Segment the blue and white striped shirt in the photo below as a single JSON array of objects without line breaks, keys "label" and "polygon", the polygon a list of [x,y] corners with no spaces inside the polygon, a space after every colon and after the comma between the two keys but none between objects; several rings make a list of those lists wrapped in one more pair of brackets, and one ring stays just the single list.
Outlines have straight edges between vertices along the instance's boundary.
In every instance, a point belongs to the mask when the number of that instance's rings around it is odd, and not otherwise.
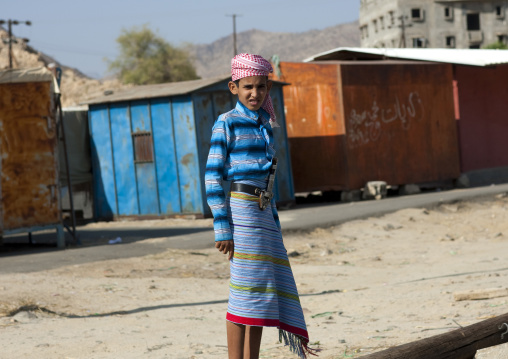
[{"label": "blue and white striped shirt", "polygon": [[[213,127],[210,150],[206,166],[205,179],[206,197],[214,218],[215,241],[231,240],[233,239],[229,224],[225,195],[222,185],[222,181],[261,180],[267,179],[275,152],[272,128],[269,122],[269,114],[261,108],[256,112],[248,109],[238,101],[235,109],[220,115]],[[276,224],[280,229],[280,224],[274,200],[272,200],[272,210]]]}]

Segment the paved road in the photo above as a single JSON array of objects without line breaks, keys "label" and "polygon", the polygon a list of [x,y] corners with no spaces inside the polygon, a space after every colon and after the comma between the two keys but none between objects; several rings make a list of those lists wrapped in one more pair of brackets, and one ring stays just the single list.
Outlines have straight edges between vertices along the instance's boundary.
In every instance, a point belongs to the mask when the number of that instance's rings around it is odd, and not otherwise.
[{"label": "paved road", "polygon": [[[0,273],[30,272],[95,261],[140,256],[157,253],[170,248],[181,249],[201,249],[213,247],[213,231],[209,228],[147,228],[130,228],[98,229],[78,228],[83,246],[74,246],[65,250],[58,250],[53,246],[44,245],[40,243],[52,242],[53,234],[38,234],[33,237],[38,244],[29,247],[26,237],[6,238],[7,243],[0,252]],[[379,201],[364,201],[360,202],[306,205],[300,205],[296,208],[279,212],[284,233],[302,230],[311,230],[317,227],[326,227],[357,219],[378,216],[406,208],[428,208],[439,204],[482,197],[488,197],[508,192],[508,184],[438,192],[390,198]],[[107,241],[118,236],[122,238],[123,244],[108,245]],[[146,243],[142,239],[164,237],[166,240]],[[17,243],[17,245],[10,245],[9,240]]]},{"label": "paved road", "polygon": [[330,226],[346,222],[352,220],[365,218],[373,216],[378,216],[406,208],[428,208],[443,203],[447,203],[462,200],[467,200],[475,198],[493,196],[500,193],[508,192],[508,184],[483,187],[426,193],[416,195],[396,197],[389,198],[378,201],[365,201],[348,203],[332,204],[322,204],[318,206],[298,208],[280,213],[283,230],[288,231]]}]

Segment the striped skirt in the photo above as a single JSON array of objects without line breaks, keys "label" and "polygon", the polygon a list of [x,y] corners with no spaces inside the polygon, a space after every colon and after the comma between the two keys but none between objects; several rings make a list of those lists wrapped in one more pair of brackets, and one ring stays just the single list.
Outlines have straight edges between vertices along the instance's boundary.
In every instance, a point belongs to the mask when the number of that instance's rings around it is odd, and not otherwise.
[{"label": "striped skirt", "polygon": [[[263,211],[259,209],[258,197],[240,192],[231,192],[227,199],[229,220],[234,240],[234,255],[230,262],[230,290],[226,320],[239,324],[254,326],[279,327],[279,340],[284,341],[285,345],[289,345],[291,350],[304,359],[309,351],[308,344],[309,338],[295,282],[280,231],[275,222],[270,205]],[[253,184],[250,180],[242,183]]]}]

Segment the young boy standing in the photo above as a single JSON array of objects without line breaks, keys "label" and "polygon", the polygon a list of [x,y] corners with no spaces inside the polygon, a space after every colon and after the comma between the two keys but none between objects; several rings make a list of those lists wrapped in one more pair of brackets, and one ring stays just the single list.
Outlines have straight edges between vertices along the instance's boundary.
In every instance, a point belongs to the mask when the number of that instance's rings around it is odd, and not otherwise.
[{"label": "young boy standing", "polygon": [[[278,127],[269,93],[272,83],[267,77],[273,70],[269,62],[259,55],[241,54],[232,58],[232,81],[228,83],[231,93],[239,97],[235,109],[219,116],[213,127],[210,150],[206,167],[205,181],[207,200],[214,217],[215,247],[221,252],[228,255],[230,262],[230,292],[226,319],[229,359],[258,358],[263,327],[279,327],[279,338],[303,359],[311,351],[308,347],[308,334],[296,286],[283,242],[274,197],[262,204],[261,197],[270,198],[269,178],[276,160],[272,127]],[[222,187],[222,180],[231,181],[231,191],[227,197]]]}]

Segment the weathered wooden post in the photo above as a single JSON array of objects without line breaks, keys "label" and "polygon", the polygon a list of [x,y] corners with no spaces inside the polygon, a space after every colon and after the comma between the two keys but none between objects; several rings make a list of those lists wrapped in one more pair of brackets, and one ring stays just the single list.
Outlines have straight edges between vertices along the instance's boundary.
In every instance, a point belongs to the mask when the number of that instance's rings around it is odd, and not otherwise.
[{"label": "weathered wooden post", "polygon": [[478,350],[508,342],[508,313],[497,317],[493,318],[465,327],[446,333],[394,347],[375,353],[361,357],[361,359],[437,359],[473,359]]}]

